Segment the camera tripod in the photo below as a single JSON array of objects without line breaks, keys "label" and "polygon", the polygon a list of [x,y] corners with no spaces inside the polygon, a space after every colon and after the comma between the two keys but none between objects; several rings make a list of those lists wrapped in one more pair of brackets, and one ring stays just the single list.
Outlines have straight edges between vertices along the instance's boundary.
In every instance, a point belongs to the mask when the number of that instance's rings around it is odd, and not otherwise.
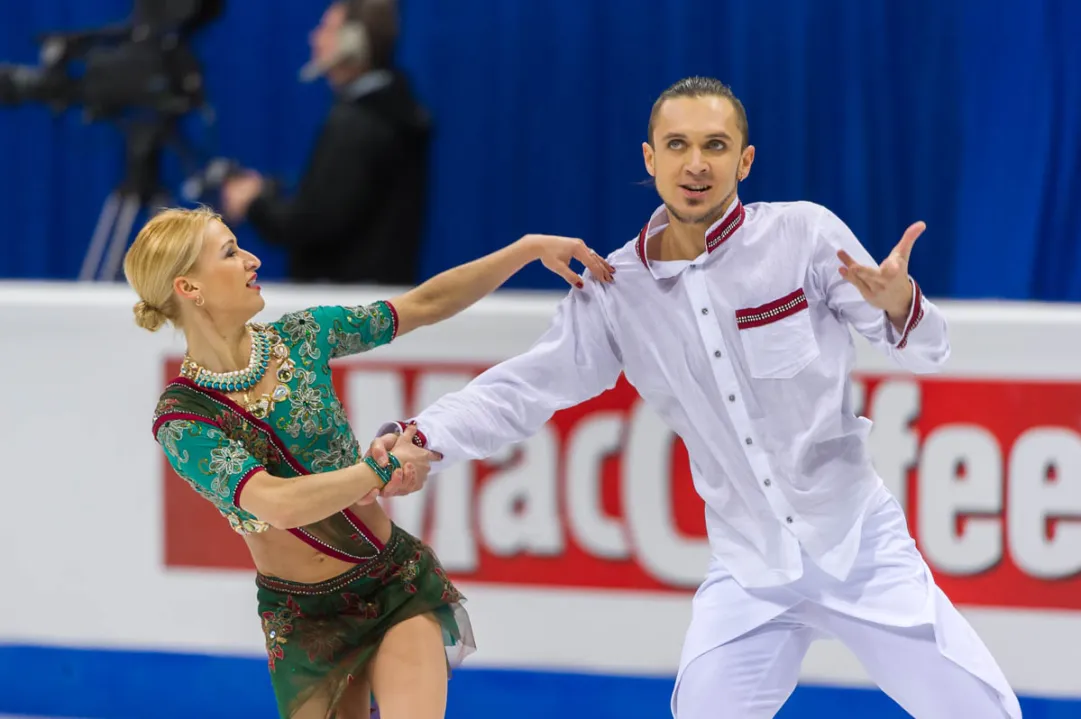
[{"label": "camera tripod", "polygon": [[140,215],[149,213],[153,207],[161,207],[169,203],[170,194],[160,184],[161,160],[164,147],[171,134],[168,123],[158,122],[133,123],[125,132],[125,177],[104,201],[92,238],[79,275],[79,281],[99,281],[112,282],[120,279],[123,256],[132,238],[132,229],[136,220]]}]

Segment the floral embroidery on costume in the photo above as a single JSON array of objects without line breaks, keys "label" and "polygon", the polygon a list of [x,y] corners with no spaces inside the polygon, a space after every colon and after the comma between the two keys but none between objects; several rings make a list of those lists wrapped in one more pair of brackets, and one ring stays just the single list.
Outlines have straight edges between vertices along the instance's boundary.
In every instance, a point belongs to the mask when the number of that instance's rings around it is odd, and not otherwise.
[{"label": "floral embroidery on costume", "polygon": [[341,596],[344,604],[343,613],[353,615],[365,619],[373,619],[378,618],[380,611],[378,603],[352,593],[343,593]]},{"label": "floral embroidery on costume", "polygon": [[216,507],[220,513],[227,517],[233,527],[258,527],[257,518],[233,504],[233,496],[238,485],[247,476],[262,467],[239,442],[230,439],[210,422],[184,419],[170,419],[160,424],[156,435],[172,467],[192,488]]},{"label": "floral embroidery on costume", "polygon": [[287,597],[285,605],[262,613],[262,624],[265,637],[269,668],[272,673],[276,670],[276,661],[285,659],[284,645],[288,644],[288,638],[294,630],[294,624],[297,619],[303,616],[299,606],[292,597]]},{"label": "floral embroidery on costume", "polygon": [[170,397],[164,397],[160,398],[155,410],[155,416],[159,416],[173,410],[179,403],[178,399]]},{"label": "floral embroidery on costume", "polygon": [[317,449],[313,452],[312,469],[317,472],[330,471],[336,467],[353,465],[358,461],[356,444],[344,433],[339,433],[330,438],[328,450]]},{"label": "floral embroidery on costume", "polygon": [[287,335],[293,343],[299,346],[299,353],[302,358],[316,360],[320,359],[321,355],[317,340],[321,327],[311,310],[305,310],[285,315],[280,321],[280,326],[283,333]]},{"label": "floral embroidery on costume", "polygon": [[242,444],[234,440],[229,439],[219,430],[212,428],[206,428],[206,435],[208,439],[223,442],[223,444],[211,450],[206,469],[207,473],[213,476],[210,490],[223,499],[231,498],[234,488],[230,487],[230,477],[242,473],[246,461],[250,456]]},{"label": "floral embroidery on costume", "polygon": [[332,660],[343,648],[345,644],[344,640],[340,633],[340,623],[335,619],[316,619],[305,621],[302,634],[301,632],[296,645],[307,655],[309,662],[318,663]]},{"label": "floral embroidery on costume", "polygon": [[186,464],[190,458],[186,450],[181,449],[178,444],[182,439],[187,431],[192,428],[192,422],[185,420],[174,420],[163,425],[158,432],[158,441],[162,443],[167,453],[173,456],[181,464]]},{"label": "floral embroidery on costume", "polygon": [[458,602],[463,599],[462,595],[450,581],[442,567],[437,565],[432,570],[433,574],[439,578],[443,584],[443,591],[440,599],[445,602]]},{"label": "floral embroidery on costume", "polygon": [[279,425],[290,437],[297,439],[302,435],[307,439],[326,433],[330,425],[324,419],[326,394],[321,386],[317,386],[317,377],[314,372],[306,370],[297,370],[296,375],[297,387],[291,393],[289,399],[289,423],[283,426]]},{"label": "floral embroidery on costume", "polygon": [[393,319],[378,302],[376,306],[360,306],[348,308],[344,318],[334,321],[328,333],[328,342],[331,347],[331,357],[338,357],[365,352],[391,339],[386,335],[393,333],[394,327]]},{"label": "floral embroidery on costume", "polygon": [[423,552],[418,549],[412,557],[402,564],[393,567],[392,573],[396,575],[406,592],[413,594],[417,592],[417,588],[414,582],[419,577],[418,566],[423,557]]},{"label": "floral embroidery on costume", "polygon": [[234,438],[242,444],[243,448],[259,462],[268,466],[276,461],[277,455],[268,436],[264,433],[257,430],[233,411],[220,411],[214,418],[224,435]]}]

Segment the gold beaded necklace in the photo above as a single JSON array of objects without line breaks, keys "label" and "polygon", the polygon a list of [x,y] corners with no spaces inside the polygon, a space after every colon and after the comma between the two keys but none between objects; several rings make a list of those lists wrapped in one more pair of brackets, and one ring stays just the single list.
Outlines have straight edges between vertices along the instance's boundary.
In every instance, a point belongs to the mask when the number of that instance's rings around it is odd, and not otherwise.
[{"label": "gold beaded necklace", "polygon": [[[276,404],[288,398],[292,393],[287,383],[292,380],[295,372],[295,363],[289,356],[288,348],[274,330],[262,324],[253,324],[248,326],[252,337],[252,351],[248,367],[242,370],[223,373],[210,372],[186,355],[181,368],[181,375],[191,380],[197,385],[225,393],[242,393],[245,409],[258,419],[265,419],[271,412]],[[251,391],[265,375],[271,357],[277,362],[276,376],[277,384],[270,392],[252,400]]]}]

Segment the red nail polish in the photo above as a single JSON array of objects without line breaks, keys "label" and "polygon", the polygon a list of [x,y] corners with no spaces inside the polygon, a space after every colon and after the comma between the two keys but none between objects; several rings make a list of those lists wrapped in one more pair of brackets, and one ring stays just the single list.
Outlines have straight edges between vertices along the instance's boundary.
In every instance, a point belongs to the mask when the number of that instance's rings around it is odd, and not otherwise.
[{"label": "red nail polish", "polygon": [[578,282],[576,286],[580,289],[584,287],[584,283],[582,282]]}]

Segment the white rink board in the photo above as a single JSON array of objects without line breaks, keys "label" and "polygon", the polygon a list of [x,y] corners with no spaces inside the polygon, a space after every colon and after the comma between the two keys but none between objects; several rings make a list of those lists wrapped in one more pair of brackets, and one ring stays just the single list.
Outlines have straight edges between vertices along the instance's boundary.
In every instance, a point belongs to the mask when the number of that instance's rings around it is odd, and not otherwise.
[{"label": "white rink board", "polygon": [[[163,363],[182,349],[181,338],[168,329],[153,336],[133,326],[130,309],[135,297],[125,288],[0,283],[0,334],[8,351],[3,354],[4,401],[0,422],[0,446],[6,465],[0,514],[0,574],[16,591],[4,591],[0,613],[0,641],[65,646],[114,647],[262,655],[263,640],[255,612],[251,572],[168,568],[163,565],[161,454],[150,434],[149,418],[161,387]],[[690,609],[690,591],[507,585],[460,579],[481,646],[471,666],[528,667],[667,676],[674,673]],[[1081,382],[1081,307],[941,303],[951,327],[953,354],[944,378]],[[961,607],[990,647],[1018,693],[1081,697],[1081,610],[1041,607]],[[489,299],[452,321],[417,332],[371,354],[373,362],[489,365],[528,347],[545,329],[559,296],[506,294]],[[265,319],[314,304],[354,304],[385,298],[371,290],[267,287]],[[865,674],[844,648],[828,642],[815,645],[804,666],[804,679],[839,685],[865,685]],[[858,370],[902,376],[860,340]],[[358,438],[370,437],[383,413],[358,411],[351,414]],[[1022,550],[1024,540],[1011,535],[1015,555],[1051,557],[1039,548]],[[1065,465],[1057,481],[1064,487],[1081,487],[1081,479]],[[963,547],[946,544],[935,555],[963,562]],[[118,588],[126,595],[122,605],[111,598]],[[1064,430],[1077,433],[1078,419]]]}]

